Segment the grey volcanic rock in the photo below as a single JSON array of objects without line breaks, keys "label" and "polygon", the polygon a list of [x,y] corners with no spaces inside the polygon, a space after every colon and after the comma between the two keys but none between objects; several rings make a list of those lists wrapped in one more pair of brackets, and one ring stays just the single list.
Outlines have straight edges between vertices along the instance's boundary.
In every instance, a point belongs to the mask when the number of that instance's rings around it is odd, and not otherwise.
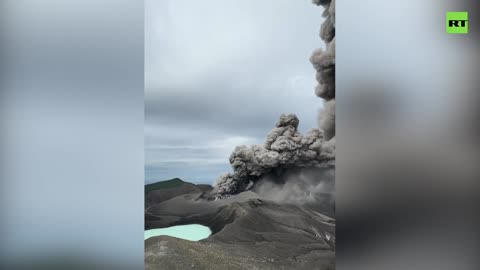
[{"label": "grey volcanic rock", "polygon": [[288,204],[266,200],[259,194],[248,191],[222,200],[212,201],[203,198],[204,192],[193,194],[183,194],[157,204],[151,207],[146,213],[146,227],[151,228],[166,227],[174,225],[191,224],[200,224],[210,227],[213,234],[208,238],[198,242],[194,242],[168,237],[155,237],[145,241],[145,269],[334,269],[335,247],[335,220],[307,205]]},{"label": "grey volcanic rock", "polygon": [[147,206],[157,204],[183,194],[192,194],[211,190],[213,188],[208,185],[196,185],[186,182],[184,182],[181,186],[173,188],[160,189],[146,192],[145,197],[145,202]]},{"label": "grey volcanic rock", "polygon": [[[277,261],[278,256],[269,256],[269,254],[258,254],[256,250],[241,244],[221,244],[199,241],[201,242],[192,242],[164,236],[147,239],[145,245],[145,269],[150,270],[156,270],[160,269],[165,270],[175,269],[182,270],[186,269],[231,270],[252,270],[256,269],[275,270],[297,269],[320,270],[327,270],[334,269],[334,264],[333,259],[334,255],[332,251],[317,250],[310,252],[306,249],[304,254],[294,258],[281,258]],[[266,244],[262,248],[269,248]]]},{"label": "grey volcanic rock", "polygon": [[[174,215],[168,215],[164,212],[161,213],[161,216],[155,216],[155,214],[152,214],[152,210],[159,207],[159,206],[168,201],[179,196],[185,196],[191,194],[200,194],[204,192],[210,192],[212,189],[212,187],[208,185],[196,185],[186,182],[182,181],[178,178],[177,184],[173,187],[164,187],[152,190],[147,190],[145,193],[145,229],[153,228],[158,227],[163,227],[167,226],[172,223],[180,221],[179,213],[175,213]],[[169,205],[170,209],[176,209],[176,207]],[[159,183],[165,183],[164,181]]]},{"label": "grey volcanic rock", "polygon": [[183,194],[157,204],[150,206],[145,212],[145,227],[146,229],[167,227],[177,225],[197,223],[209,226],[213,225],[211,221],[216,213],[224,206],[232,203],[245,201],[252,198],[259,198],[259,195],[252,192],[247,192],[222,200],[213,201],[204,198],[207,192],[199,192],[201,193],[189,194]]}]

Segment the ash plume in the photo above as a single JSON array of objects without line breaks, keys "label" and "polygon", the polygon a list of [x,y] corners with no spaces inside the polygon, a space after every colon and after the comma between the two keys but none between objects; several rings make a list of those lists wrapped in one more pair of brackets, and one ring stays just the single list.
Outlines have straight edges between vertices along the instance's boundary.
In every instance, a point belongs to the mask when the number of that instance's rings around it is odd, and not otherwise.
[{"label": "ash plume", "polygon": [[303,135],[297,130],[299,121],[296,115],[292,114],[284,114],[280,118],[275,127],[270,131],[264,144],[262,145],[255,145],[248,147],[243,145],[236,147],[230,157],[230,162],[235,173],[228,173],[220,176],[214,186],[214,193],[218,196],[222,196],[234,194],[244,191],[263,176],[275,170],[285,170],[291,168],[328,167],[333,165],[334,157],[334,145],[326,142],[322,131],[318,129],[313,129]]},{"label": "ash plume", "polygon": [[[294,171],[300,168],[330,168],[334,166],[335,154],[335,0],[313,0],[314,4],[324,6],[323,16],[326,20],[321,24],[320,37],[326,44],[326,50],[318,49],[314,51],[310,59],[316,71],[316,79],[318,83],[315,89],[315,94],[325,100],[324,108],[320,110],[318,119],[319,129],[312,129],[303,136],[297,129],[300,121],[295,114],[283,114],[272,130],[268,133],[265,143],[261,145],[255,145],[248,147],[243,145],[236,147],[230,157],[230,163],[233,169],[233,173],[228,173],[219,177],[214,185],[213,196],[219,198],[239,193],[250,189],[263,190],[268,186],[266,182],[259,185],[268,176],[277,175],[282,172]],[[291,190],[298,190],[299,185],[293,184],[283,185],[281,189],[275,188],[281,194],[287,193],[289,200],[296,196]],[[313,185],[309,180],[310,186],[319,187],[318,183]]]},{"label": "ash plume", "polygon": [[335,140],[335,104],[336,106],[335,99],[334,99],[324,103],[324,108],[321,109],[318,116],[318,124],[320,129],[323,130],[326,139],[329,140]]},{"label": "ash plume", "polygon": [[316,71],[316,77],[318,84],[315,89],[315,94],[319,97],[325,100],[324,108],[320,111],[318,120],[320,129],[324,130],[326,139],[329,140],[335,136],[335,0],[314,0],[314,4],[321,5],[325,8],[323,15],[325,19],[321,26],[320,35],[321,39],[326,43],[326,50],[318,49],[314,51],[310,59],[311,62]]},{"label": "ash plume", "polygon": [[334,204],[332,195],[334,191],[334,168],[302,168],[298,169],[293,169],[280,175],[273,173],[265,175],[258,183],[252,190],[264,198],[269,200],[300,205],[311,204],[317,204],[323,202],[327,203],[327,205],[333,206]]}]

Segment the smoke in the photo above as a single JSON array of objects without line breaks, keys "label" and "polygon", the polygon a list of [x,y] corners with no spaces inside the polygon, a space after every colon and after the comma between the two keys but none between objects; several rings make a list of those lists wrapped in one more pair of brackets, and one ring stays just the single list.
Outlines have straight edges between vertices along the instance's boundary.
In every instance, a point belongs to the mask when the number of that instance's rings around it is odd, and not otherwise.
[{"label": "smoke", "polygon": [[325,138],[328,140],[331,140],[335,141],[335,107],[336,103],[334,99],[327,102],[325,102],[324,108],[321,109],[318,116],[318,120],[319,128],[324,131]]},{"label": "smoke", "polygon": [[326,43],[326,50],[318,49],[314,51],[310,59],[313,66],[316,70],[316,77],[318,84],[315,89],[315,94],[319,97],[325,100],[324,108],[320,111],[318,120],[320,129],[325,131],[325,136],[328,141],[335,136],[335,0],[314,0],[314,4],[321,5],[325,8],[323,15],[325,19],[321,26],[320,35],[321,39]]},{"label": "smoke", "polygon": [[[317,181],[297,181],[302,178],[298,175],[292,178],[292,172],[299,168],[325,168],[334,166],[335,154],[335,12],[335,0],[314,0],[313,2],[324,7],[323,16],[326,20],[321,24],[320,35],[321,39],[326,43],[326,50],[318,49],[314,51],[310,59],[316,71],[316,77],[318,84],[315,89],[315,94],[325,100],[324,108],[320,110],[318,119],[319,129],[313,129],[303,135],[298,131],[299,119],[293,114],[282,114],[275,127],[268,134],[264,145],[255,145],[248,147],[243,145],[236,147],[230,157],[230,163],[233,169],[233,173],[228,173],[219,177],[214,185],[213,195],[217,198],[236,194],[253,188],[258,191],[275,190],[280,198],[288,201],[292,198],[308,201],[314,193],[304,193],[300,188],[304,190],[313,189],[322,189]],[[278,176],[279,172],[287,172],[288,177],[282,179],[291,179],[280,187],[267,186],[275,182],[264,180],[274,175]]]},{"label": "smoke", "polygon": [[257,182],[264,176],[275,170],[277,171],[292,168],[327,167],[333,166],[335,145],[330,142],[326,142],[322,131],[318,129],[313,129],[303,135],[297,130],[299,123],[297,116],[293,114],[284,114],[280,118],[275,127],[268,133],[266,141],[263,145],[255,145],[248,147],[243,145],[236,147],[230,157],[230,162],[235,173],[228,173],[220,176],[214,186],[214,193],[218,196],[222,196],[234,194],[247,190],[247,188],[252,186],[251,182]]},{"label": "smoke", "polygon": [[334,192],[334,168],[329,168],[325,169],[321,168],[305,168],[303,169],[292,169],[286,172],[278,173],[275,171],[262,177],[252,190],[264,198],[269,200],[300,205],[309,204],[317,204],[322,201],[325,201],[329,206],[333,205],[333,196],[329,196]]}]

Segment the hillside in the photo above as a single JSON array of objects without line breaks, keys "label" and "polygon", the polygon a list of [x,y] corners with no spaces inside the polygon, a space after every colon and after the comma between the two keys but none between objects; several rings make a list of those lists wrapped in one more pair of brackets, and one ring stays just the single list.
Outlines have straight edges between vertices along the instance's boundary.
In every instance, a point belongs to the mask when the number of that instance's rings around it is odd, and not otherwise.
[{"label": "hillside", "polygon": [[151,191],[160,197],[160,192],[168,191],[169,198],[148,198],[155,201],[145,212],[145,225],[147,229],[186,224],[200,224],[210,227],[213,233],[210,237],[198,242],[194,242],[168,237],[152,237],[145,242],[145,269],[311,269],[334,269],[335,245],[335,220],[329,216],[308,205],[285,204],[264,199],[258,194],[249,191],[221,200],[211,201],[203,199],[205,190],[191,183],[183,182],[183,184],[173,188]]},{"label": "hillside", "polygon": [[165,189],[167,189],[177,187],[183,185],[185,182],[182,180],[178,178],[172,178],[174,179],[163,181],[162,181],[146,185],[145,186],[145,193],[147,193],[154,190]]}]

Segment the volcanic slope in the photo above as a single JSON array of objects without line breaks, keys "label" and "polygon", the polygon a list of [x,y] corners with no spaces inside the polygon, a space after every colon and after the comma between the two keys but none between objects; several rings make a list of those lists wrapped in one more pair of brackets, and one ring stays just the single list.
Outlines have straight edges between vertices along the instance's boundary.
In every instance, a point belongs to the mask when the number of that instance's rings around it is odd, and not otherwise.
[{"label": "volcanic slope", "polygon": [[266,200],[260,195],[250,191],[244,192],[223,200],[210,201],[203,198],[210,188],[204,187],[206,191],[200,191],[196,193],[183,185],[169,188],[168,194],[181,194],[168,199],[152,204],[145,214],[145,219],[146,228],[158,228],[186,224],[201,224],[211,228],[212,234],[209,238],[196,242],[192,242],[175,238],[163,236],[150,238],[145,243],[145,269],[334,269],[335,247],[335,223],[334,219],[307,206],[288,204]]}]

